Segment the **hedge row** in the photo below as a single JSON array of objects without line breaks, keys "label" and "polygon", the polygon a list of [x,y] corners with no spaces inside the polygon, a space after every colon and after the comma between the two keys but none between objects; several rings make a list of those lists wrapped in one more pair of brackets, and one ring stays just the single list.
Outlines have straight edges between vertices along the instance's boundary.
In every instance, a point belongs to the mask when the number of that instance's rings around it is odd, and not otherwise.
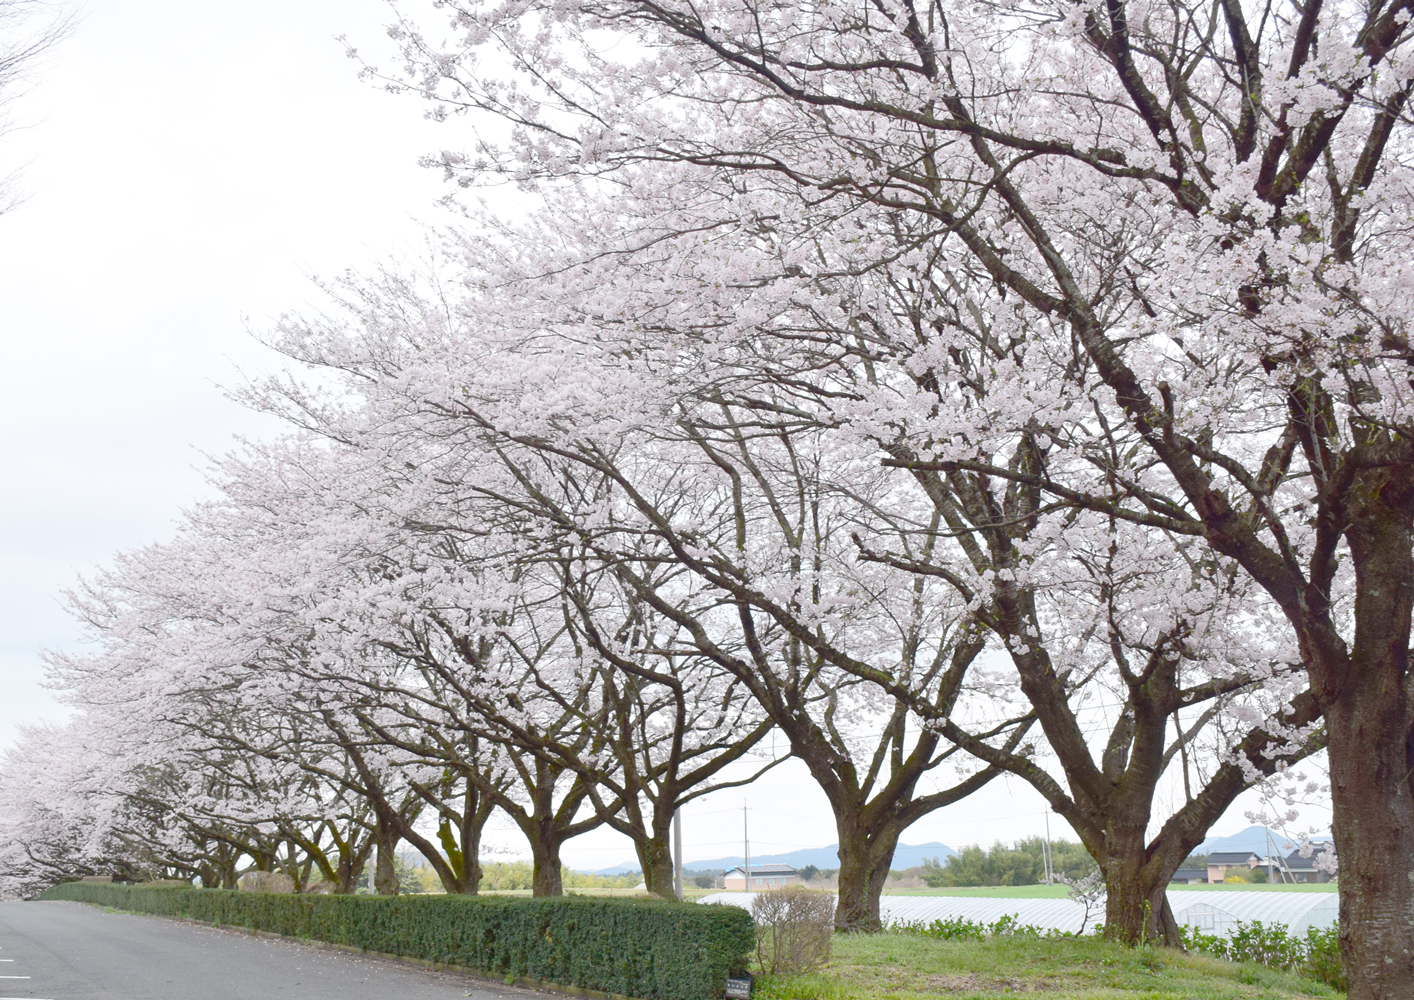
[{"label": "hedge row", "polygon": [[506,979],[522,977],[651,1000],[705,1000],[722,997],[727,972],[743,968],[755,943],[752,917],[742,908],[652,900],[569,896],[539,899],[505,897],[304,895],[72,882],[49,889],[40,899],[78,901],[133,911],[186,918],[350,946],[372,951],[465,967]]}]

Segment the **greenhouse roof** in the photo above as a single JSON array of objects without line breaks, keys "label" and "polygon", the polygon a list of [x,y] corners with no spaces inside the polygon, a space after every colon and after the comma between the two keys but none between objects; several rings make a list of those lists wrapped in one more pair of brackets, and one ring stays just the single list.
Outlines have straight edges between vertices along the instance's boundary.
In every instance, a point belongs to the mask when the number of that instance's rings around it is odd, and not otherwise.
[{"label": "greenhouse roof", "polygon": [[[1308,926],[1323,927],[1336,923],[1339,897],[1335,892],[1314,893],[1254,891],[1197,892],[1171,889],[1167,896],[1177,922],[1211,934],[1229,935],[1240,921],[1285,925],[1293,934],[1303,934]],[[911,923],[956,918],[987,924],[1012,914],[1020,924],[1071,932],[1088,929],[1104,919],[1104,900],[1092,906],[1087,917],[1084,905],[1065,898],[1020,898],[884,895],[881,899],[881,918],[885,924]],[[724,903],[749,909],[756,893],[724,892],[705,896],[700,903]]]}]

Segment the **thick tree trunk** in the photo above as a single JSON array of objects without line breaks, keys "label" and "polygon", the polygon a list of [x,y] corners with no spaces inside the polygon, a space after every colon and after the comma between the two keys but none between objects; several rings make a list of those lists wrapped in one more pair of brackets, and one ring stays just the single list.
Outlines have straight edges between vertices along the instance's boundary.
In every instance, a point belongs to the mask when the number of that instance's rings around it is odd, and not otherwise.
[{"label": "thick tree trunk", "polygon": [[481,838],[486,824],[495,808],[494,803],[490,797],[477,794],[472,782],[467,782],[468,791],[464,805],[465,820],[463,827],[463,893],[471,895],[478,895],[480,882],[483,876],[483,868],[479,860]]},{"label": "thick tree trunk", "polygon": [[444,813],[440,819],[438,834],[446,861],[438,865],[438,859],[430,858],[447,894],[478,895],[483,870],[478,857],[482,831],[495,806],[489,796],[481,796],[469,780],[462,811],[455,829],[448,815]]},{"label": "thick tree trunk", "polygon": [[286,862],[283,869],[293,883],[293,892],[298,893],[304,893],[307,883],[308,867],[299,861],[298,847],[293,840],[286,840]]},{"label": "thick tree trunk", "polygon": [[534,897],[559,896],[563,894],[562,867],[559,852],[561,844],[559,838],[552,836],[543,836],[532,843],[533,870],[532,893]]},{"label": "thick tree trunk", "polygon": [[357,833],[352,833],[349,841],[339,843],[339,862],[336,871],[336,885],[334,892],[338,894],[354,894],[373,848],[372,840],[366,840],[355,849],[354,844]]},{"label": "thick tree trunk", "polygon": [[888,875],[901,830],[892,824],[872,833],[861,829],[857,817],[837,817],[840,864],[835,922],[837,931],[873,932],[881,929],[880,896]]},{"label": "thick tree trunk", "polygon": [[[1180,948],[1183,941],[1168,903],[1166,891],[1171,877],[1187,851],[1175,851],[1172,844],[1150,851],[1144,835],[1149,815],[1148,802],[1140,808],[1128,803],[1128,819],[1121,824],[1112,819],[1101,844],[1086,844],[1098,864],[1105,881],[1104,935],[1107,939],[1130,944],[1154,943]],[[1090,920],[1094,921],[1099,915],[1091,913]]]},{"label": "thick tree trunk", "polygon": [[[1106,891],[1104,906],[1104,937],[1129,944],[1155,943],[1175,947],[1182,947],[1181,935],[1167,899],[1168,874],[1159,877],[1147,868],[1134,864],[1131,858],[1104,868]],[[1092,924],[1100,914],[1092,913],[1089,918]]]},{"label": "thick tree trunk", "polygon": [[1411,799],[1408,776],[1414,767],[1409,740],[1409,722],[1394,698],[1382,703],[1372,692],[1352,706],[1347,698],[1327,712],[1330,737],[1334,836],[1339,858],[1341,950],[1350,987],[1349,1000],[1405,1000],[1414,996],[1414,803]]},{"label": "thick tree trunk", "polygon": [[395,869],[395,852],[399,837],[380,821],[376,835],[376,855],[374,877],[374,892],[379,895],[396,895],[399,890]]},{"label": "thick tree trunk", "polygon": [[338,894],[351,894],[354,890],[354,868],[351,858],[347,852],[341,850],[335,874],[333,893]]},{"label": "thick tree trunk", "polygon": [[1355,641],[1348,660],[1313,664],[1312,675],[1324,694],[1334,811],[1333,830],[1339,860],[1341,948],[1351,1000],[1407,1000],[1414,995],[1414,796],[1410,787],[1414,768],[1414,708],[1408,668],[1411,614],[1414,605],[1414,557],[1411,553],[1410,484],[1392,475],[1377,477],[1358,494],[1355,507],[1366,516],[1355,518],[1347,536],[1356,570]]},{"label": "thick tree trunk", "polygon": [[650,836],[639,840],[635,847],[643,871],[646,891],[665,899],[675,898],[674,885],[674,861],[671,850],[671,826],[666,826],[660,830],[656,818]]}]

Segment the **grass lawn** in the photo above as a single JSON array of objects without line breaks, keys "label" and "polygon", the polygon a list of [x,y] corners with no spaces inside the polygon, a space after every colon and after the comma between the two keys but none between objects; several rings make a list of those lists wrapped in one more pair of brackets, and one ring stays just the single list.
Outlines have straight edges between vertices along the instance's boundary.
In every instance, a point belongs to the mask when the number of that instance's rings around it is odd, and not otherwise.
[{"label": "grass lawn", "polygon": [[[1067,887],[1059,885],[1031,885],[990,887],[919,889],[885,889],[885,894],[916,896],[960,896],[1002,898],[1066,898]],[[1171,885],[1169,889],[1177,891],[1202,891],[1213,892],[1236,891],[1311,892],[1336,892],[1338,887],[1335,883],[1318,884],[1219,884]]]},{"label": "grass lawn", "polygon": [[873,935],[836,935],[831,962],[822,972],[808,976],[768,978],[761,982],[757,995],[764,1000],[999,1000],[1034,991],[1048,1000],[1294,1000],[1304,998],[1344,996],[1325,985],[1257,965],[1230,963],[1205,956],[1162,949],[1132,949],[1091,938],[1067,939],[997,938],[986,941],[943,941],[889,932]]}]

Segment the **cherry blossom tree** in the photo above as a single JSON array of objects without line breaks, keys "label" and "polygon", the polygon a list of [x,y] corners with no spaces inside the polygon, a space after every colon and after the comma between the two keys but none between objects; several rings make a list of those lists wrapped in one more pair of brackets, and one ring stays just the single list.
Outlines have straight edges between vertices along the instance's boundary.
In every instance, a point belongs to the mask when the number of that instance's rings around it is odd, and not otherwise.
[{"label": "cherry blossom tree", "polygon": [[[662,197],[615,200],[617,232],[595,229],[610,203],[554,204],[542,222],[556,237],[547,247],[528,234],[537,224],[507,232],[500,247],[467,239],[473,261],[518,251],[527,258],[493,274],[500,290],[480,304],[459,300],[448,319],[393,275],[353,290],[349,304],[363,330],[290,328],[286,349],[384,387],[354,389],[378,400],[381,427],[406,419],[440,442],[478,432],[506,438],[498,460],[519,463],[514,481],[534,496],[512,501],[589,549],[619,574],[642,567],[627,589],[652,590],[689,621],[699,613],[676,597],[685,574],[706,579],[705,591],[755,605],[833,668],[875,684],[954,742],[1032,782],[1078,828],[1110,879],[1108,925],[1117,936],[1178,936],[1163,893],[1173,871],[1244,788],[1322,745],[1296,650],[1255,638],[1272,631],[1271,607],[1254,609],[1251,584],[1150,527],[1038,502],[1032,494],[975,477],[914,471],[901,482],[876,468],[877,452],[901,445],[870,399],[906,377],[916,393],[937,390],[906,364],[920,335],[910,320],[930,297],[935,311],[949,307],[928,268],[895,263],[861,279],[842,265],[830,276],[791,277],[785,233],[760,208],[738,220],[693,218]],[[764,545],[785,496],[822,496],[837,512],[843,557],[882,566],[869,594],[887,595],[911,580],[914,618],[951,606],[971,630],[960,666],[991,642],[1015,670],[987,690],[994,696],[1019,683],[1040,710],[1046,755],[1061,764],[1059,774],[1040,765],[1033,744],[1022,753],[986,743],[953,701],[929,702],[930,672],[911,675],[821,639],[766,581],[724,570],[740,536],[750,541],[752,575],[802,564],[798,544]],[[793,449],[827,447],[856,456],[832,474],[802,473]],[[1149,839],[1156,797],[1180,775],[1184,805]],[[646,523],[605,521],[618,489]],[[867,302],[871,333],[863,339],[839,302]],[[849,243],[898,238],[896,229],[870,234],[856,221]],[[438,353],[453,335],[474,373]],[[538,476],[539,462],[580,463],[581,471]],[[716,647],[747,655],[745,641],[711,634]],[[1018,655],[1017,636],[1035,636],[1043,655]],[[287,400],[291,418],[319,408],[296,394]],[[440,379],[442,397],[402,397],[404,381],[425,394]],[[1109,728],[1108,747],[1082,736],[1098,723]],[[554,349],[537,342],[535,331],[555,330],[562,341]],[[593,403],[577,410],[559,400],[567,391]],[[867,602],[871,613],[890,614],[887,596]],[[597,651],[611,660],[617,651],[591,633]],[[718,277],[730,268],[736,286],[723,292]],[[816,238],[816,257],[840,252]],[[851,567],[849,588],[859,594],[860,570]],[[785,443],[776,456],[762,442],[776,437]],[[502,341],[511,359],[489,360]],[[985,405],[987,384],[979,381],[973,395]],[[552,262],[577,261],[546,278]],[[500,304],[514,295],[519,315]]]},{"label": "cherry blossom tree", "polygon": [[[512,122],[510,139],[436,157],[454,179],[472,185],[496,173],[529,183],[626,184],[662,164],[690,164],[741,189],[773,188],[831,227],[848,226],[853,210],[868,205],[937,233],[938,271],[966,277],[963,298],[1012,349],[987,367],[989,407],[937,408],[935,397],[975,376],[964,360],[972,344],[942,323],[933,349],[908,362],[941,387],[931,395],[888,384],[869,403],[913,451],[895,459],[913,472],[977,473],[1056,502],[1193,540],[1248,578],[1279,613],[1327,729],[1342,877],[1342,948],[1355,997],[1396,998],[1414,988],[1414,934],[1404,916],[1414,903],[1414,821],[1407,666],[1414,573],[1408,366],[1408,99],[1411,83],[1409,0],[1382,3],[946,4],[767,6],[744,0],[699,4],[610,0],[572,4],[452,4],[449,42],[403,23],[410,85],[438,102],[439,113],[486,110]],[[1028,465],[1010,464],[1018,439],[1030,439]]]},{"label": "cherry blossom tree", "polygon": [[[1109,933],[1126,938],[1157,936],[1179,943],[1164,891],[1173,872],[1241,791],[1324,745],[1298,650],[1268,637],[1280,633],[1279,612],[1248,579],[1179,535],[1046,499],[1008,479],[965,470],[922,470],[907,461],[918,441],[877,399],[891,393],[931,399],[934,410],[991,406],[989,367],[1007,363],[1012,345],[979,319],[966,294],[965,275],[935,272],[932,253],[892,261],[860,277],[845,264],[801,282],[790,275],[789,233],[760,209],[746,220],[716,219],[711,248],[700,244],[704,221],[658,203],[619,198],[613,262],[596,262],[603,232],[576,248],[583,276],[555,281],[537,323],[592,327],[605,343],[631,344],[633,367],[672,366],[681,389],[686,369],[718,400],[740,400],[759,429],[766,414],[848,440],[861,437],[904,471],[926,499],[921,508],[903,491],[867,503],[877,524],[860,523],[852,533],[859,558],[930,577],[949,588],[1015,668],[1015,680],[1036,711],[1058,774],[1039,764],[1035,753],[1006,753],[972,740],[965,728],[919,701],[912,706],[953,740],[1031,782],[1079,832],[1106,874]],[[945,348],[970,376],[945,388],[917,360],[936,347],[936,333],[915,320],[927,314],[956,337]],[[861,660],[834,655],[836,664],[908,700],[908,682]],[[880,258],[901,241],[896,220],[870,234],[859,211],[850,230],[851,253],[873,238]],[[566,218],[586,232],[605,205],[576,208],[556,204],[558,259],[566,257]],[[1155,801],[1181,774],[1183,805],[1170,816],[1155,816]],[[1033,457],[1034,439],[1011,441],[1008,468],[1025,468]],[[842,252],[837,244],[811,236],[815,256],[833,264]],[[714,289],[728,263],[735,265],[736,302]],[[530,268],[515,287],[529,297],[546,281]],[[678,318],[683,300],[709,304],[706,311]],[[1086,738],[1097,724],[1108,728],[1108,743]],[[856,303],[856,312],[837,311],[836,302]],[[868,316],[868,335],[861,335],[857,316]],[[779,242],[762,249],[763,232]]]},{"label": "cherry blossom tree", "polygon": [[73,595],[71,602],[102,648],[97,654],[51,657],[53,680],[71,702],[110,719],[101,748],[120,771],[169,775],[149,802],[195,826],[204,841],[222,846],[216,872],[202,879],[229,886],[235,876],[235,858],[245,854],[257,870],[285,869],[300,889],[314,868],[339,890],[350,891],[372,847],[377,846],[377,888],[395,892],[394,850],[426,803],[408,787],[408,769],[350,737],[343,721],[301,684],[291,665],[308,656],[307,633],[289,631],[320,582],[312,574],[319,552],[296,564],[295,577],[280,577],[269,531],[260,539],[249,529],[255,517],[235,504],[218,504],[196,512],[175,541],[126,554]]},{"label": "cherry blossom tree", "polygon": [[[918,818],[971,792],[999,773],[997,766],[968,764],[952,786],[934,781],[937,772],[958,759],[955,746],[920,724],[909,703],[838,667],[822,650],[898,661],[939,714],[950,715],[982,643],[957,621],[962,606],[920,574],[857,560],[849,529],[867,521],[892,476],[867,452],[759,422],[747,408],[690,398],[649,371],[618,369],[558,338],[522,351],[524,331],[507,322],[450,329],[395,286],[362,289],[356,328],[288,325],[283,348],[310,363],[353,375],[339,390],[364,402],[350,411],[334,411],[299,386],[268,386],[264,402],[312,430],[386,451],[383,439],[417,434],[448,455],[461,451],[470,456],[431,475],[525,518],[521,533],[585,569],[563,582],[576,605],[575,628],[595,654],[626,674],[643,676],[643,662],[673,656],[709,661],[752,698],[809,766],[835,809],[841,847],[840,927],[878,926],[878,899],[899,834]],[[597,621],[594,599],[573,589],[579,576],[613,579],[628,599],[664,623],[660,636]],[[1030,724],[1023,718],[998,717],[978,736],[1014,750]]]},{"label": "cherry blossom tree", "polygon": [[30,896],[67,877],[133,872],[137,867],[126,858],[118,858],[120,847],[109,838],[102,805],[76,792],[70,763],[76,760],[71,751],[76,733],[69,727],[39,727],[23,730],[17,743],[7,748],[0,766],[0,799],[3,803],[3,844],[0,848],[0,894]]}]

